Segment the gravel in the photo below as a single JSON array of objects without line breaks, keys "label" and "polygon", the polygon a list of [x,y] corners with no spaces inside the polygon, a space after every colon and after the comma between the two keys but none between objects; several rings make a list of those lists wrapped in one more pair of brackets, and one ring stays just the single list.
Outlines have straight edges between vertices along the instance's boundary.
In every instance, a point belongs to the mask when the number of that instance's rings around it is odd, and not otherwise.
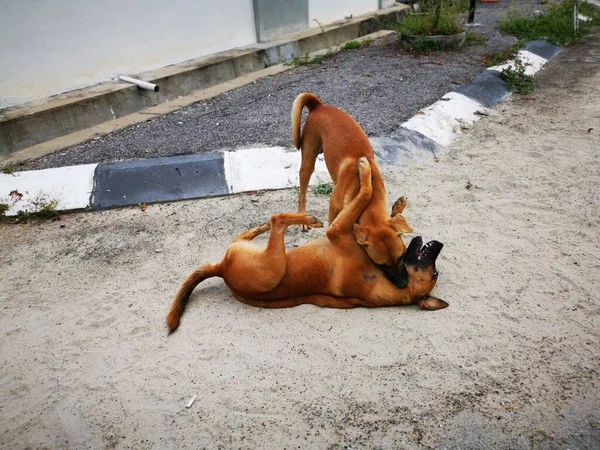
[{"label": "gravel", "polygon": [[[369,136],[387,136],[418,111],[434,102],[447,92],[468,83],[485,68],[485,54],[502,50],[516,43],[516,38],[502,34],[495,29],[499,19],[511,6],[510,1],[491,4],[478,4],[476,21],[479,25],[472,31],[488,36],[488,43],[463,48],[459,51],[417,55],[402,50],[393,35],[378,39],[364,49],[344,51],[326,60],[322,64],[300,67],[278,75],[261,79],[252,84],[192,105],[172,113],[120,130],[26,164],[18,170],[28,170],[82,164],[106,162],[267,146],[279,146],[292,147],[290,127],[290,113],[293,100],[301,92],[314,92],[326,103],[336,106],[348,112],[361,124]],[[539,8],[539,1],[530,0],[518,3],[532,9]]]}]

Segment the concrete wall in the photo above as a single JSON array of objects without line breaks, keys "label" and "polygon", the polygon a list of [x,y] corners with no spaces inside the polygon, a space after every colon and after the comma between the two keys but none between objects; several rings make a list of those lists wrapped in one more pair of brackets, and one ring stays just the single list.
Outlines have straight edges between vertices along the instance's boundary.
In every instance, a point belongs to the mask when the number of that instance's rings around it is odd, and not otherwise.
[{"label": "concrete wall", "polygon": [[[229,49],[257,43],[257,32],[264,39],[270,39],[306,26],[317,26],[316,18],[322,25],[350,16],[375,11],[389,0],[143,0],[132,1],[114,0],[0,0],[0,108],[19,104],[113,79],[120,74],[131,75]],[[254,14],[255,9],[263,8],[262,14]],[[286,23],[283,27],[277,22],[277,17]],[[280,14],[283,6],[285,14]]]},{"label": "concrete wall", "polygon": [[252,0],[151,0],[137,1],[103,0],[0,0],[0,107],[86,86],[110,79],[119,74],[141,72],[239,46],[249,45],[256,42]]},{"label": "concrete wall", "polygon": [[343,19],[351,15],[355,16],[378,10],[379,8],[379,0],[309,0],[309,23],[310,27],[318,26],[317,21],[324,25],[335,21]]}]

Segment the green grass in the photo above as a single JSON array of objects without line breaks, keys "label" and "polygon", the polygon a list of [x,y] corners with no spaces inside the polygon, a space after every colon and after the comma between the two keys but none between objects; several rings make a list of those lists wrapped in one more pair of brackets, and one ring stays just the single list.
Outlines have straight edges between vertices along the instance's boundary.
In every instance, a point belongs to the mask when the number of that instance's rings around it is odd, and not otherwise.
[{"label": "green grass", "polygon": [[9,166],[2,167],[1,171],[3,174],[12,175],[16,170],[17,169],[13,166]]},{"label": "green grass", "polygon": [[366,38],[368,39],[360,40],[353,40],[345,43],[341,48],[343,50],[351,50],[360,49],[372,43],[372,39],[370,38]]},{"label": "green grass", "polygon": [[333,189],[333,184],[331,183],[321,183],[319,184],[313,188],[313,192],[318,195],[329,195],[332,193]]},{"label": "green grass", "polygon": [[488,53],[484,53],[484,61],[485,65],[489,67],[494,66],[500,65],[509,60],[514,58],[519,50],[524,44],[523,40],[518,42],[518,43],[512,46],[500,51]]},{"label": "green grass", "polygon": [[488,38],[485,34],[472,32],[473,31],[467,31],[466,36],[465,46],[469,47],[474,46],[480,45],[484,45],[488,42]]},{"label": "green grass", "polygon": [[451,35],[459,33],[463,30],[456,15],[445,11],[440,14],[437,26],[434,25],[434,14],[424,15],[412,15],[405,18],[398,24],[394,26],[395,30],[401,33],[409,35],[423,35],[427,36],[440,35]]},{"label": "green grass", "polygon": [[319,55],[309,59],[308,54],[303,57],[295,57],[289,62],[284,65],[302,66],[306,65],[321,64],[325,60],[328,55]]},{"label": "green grass", "polygon": [[600,11],[585,2],[580,3],[579,13],[591,18],[591,22],[580,22],[578,35],[574,35],[573,22],[573,0],[566,0],[562,2],[553,1],[548,3],[546,11],[543,15],[537,16],[526,14],[521,11],[512,11],[500,21],[498,28],[502,32],[513,35],[522,40],[546,39],[550,42],[564,46],[573,43],[579,38],[589,33],[593,27],[600,24]]},{"label": "green grass", "polygon": [[535,83],[532,76],[525,74],[525,66],[520,59],[515,59],[515,67],[510,67],[503,69],[499,77],[506,82],[509,91],[522,95],[527,95],[532,93],[535,89]]}]

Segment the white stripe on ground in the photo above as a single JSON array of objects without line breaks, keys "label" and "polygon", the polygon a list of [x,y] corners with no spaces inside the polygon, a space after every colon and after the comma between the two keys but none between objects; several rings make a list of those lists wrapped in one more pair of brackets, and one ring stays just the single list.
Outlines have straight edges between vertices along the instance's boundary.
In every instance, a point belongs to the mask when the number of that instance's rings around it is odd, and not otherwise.
[{"label": "white stripe on ground", "polygon": [[[272,147],[270,148],[255,148],[224,152],[224,163],[226,180],[231,193],[245,192],[266,189],[281,189],[299,185],[299,171],[301,156],[299,151],[287,149],[280,147]],[[331,180],[321,154],[316,163],[314,173],[309,184],[317,184],[323,182],[330,182]]]},{"label": "white stripe on ground", "polygon": [[55,168],[34,171],[18,172],[11,174],[0,174],[0,204],[10,205],[6,215],[17,215],[19,211],[28,212],[36,212],[48,208],[59,210],[79,209],[88,207],[91,193],[93,188],[94,171],[98,164],[83,165]]},{"label": "white stripe on ground", "polygon": [[451,92],[446,94],[438,101],[418,113],[402,125],[402,127],[419,132],[443,146],[449,146],[461,131],[461,126],[470,125],[480,118],[474,112],[481,111],[487,111],[487,108],[475,101],[461,94],[455,92]]},{"label": "white stripe on ground", "polygon": [[[525,74],[531,76],[535,75],[548,61],[548,60],[527,50],[520,50],[517,54],[517,56],[521,61],[525,67]],[[515,60],[511,60],[501,65],[488,68],[488,70],[494,70],[500,72],[504,69],[510,67],[516,69]]]}]

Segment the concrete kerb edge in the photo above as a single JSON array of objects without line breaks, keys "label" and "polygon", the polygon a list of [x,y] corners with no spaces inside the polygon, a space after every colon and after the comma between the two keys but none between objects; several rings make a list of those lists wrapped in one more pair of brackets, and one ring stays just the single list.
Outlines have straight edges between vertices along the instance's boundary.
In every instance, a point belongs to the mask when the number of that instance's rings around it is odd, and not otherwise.
[{"label": "concrete kerb edge", "polygon": [[[226,151],[205,155],[190,155],[112,163],[83,165],[6,174],[0,174],[0,204],[8,204],[7,216],[17,215],[19,211],[34,212],[39,209],[40,198],[52,202],[56,210],[91,209],[102,209],[135,205],[139,203],[151,203],[236,194],[249,191],[282,189],[297,186],[300,158],[296,150],[279,147],[266,147]],[[471,83],[446,94],[439,100],[421,111],[400,126],[391,136],[370,139],[379,165],[401,167],[428,157],[436,158],[466,129],[486,114],[487,110],[510,95],[505,85],[502,90],[495,85],[493,95],[489,95],[490,80],[501,82],[497,67],[485,71]],[[560,52],[560,47],[535,40],[534,49],[520,51],[519,56],[525,55],[532,64],[526,68],[532,76]],[[318,161],[310,184],[329,182],[330,178],[321,155]],[[503,67],[515,63],[509,60]]]}]

